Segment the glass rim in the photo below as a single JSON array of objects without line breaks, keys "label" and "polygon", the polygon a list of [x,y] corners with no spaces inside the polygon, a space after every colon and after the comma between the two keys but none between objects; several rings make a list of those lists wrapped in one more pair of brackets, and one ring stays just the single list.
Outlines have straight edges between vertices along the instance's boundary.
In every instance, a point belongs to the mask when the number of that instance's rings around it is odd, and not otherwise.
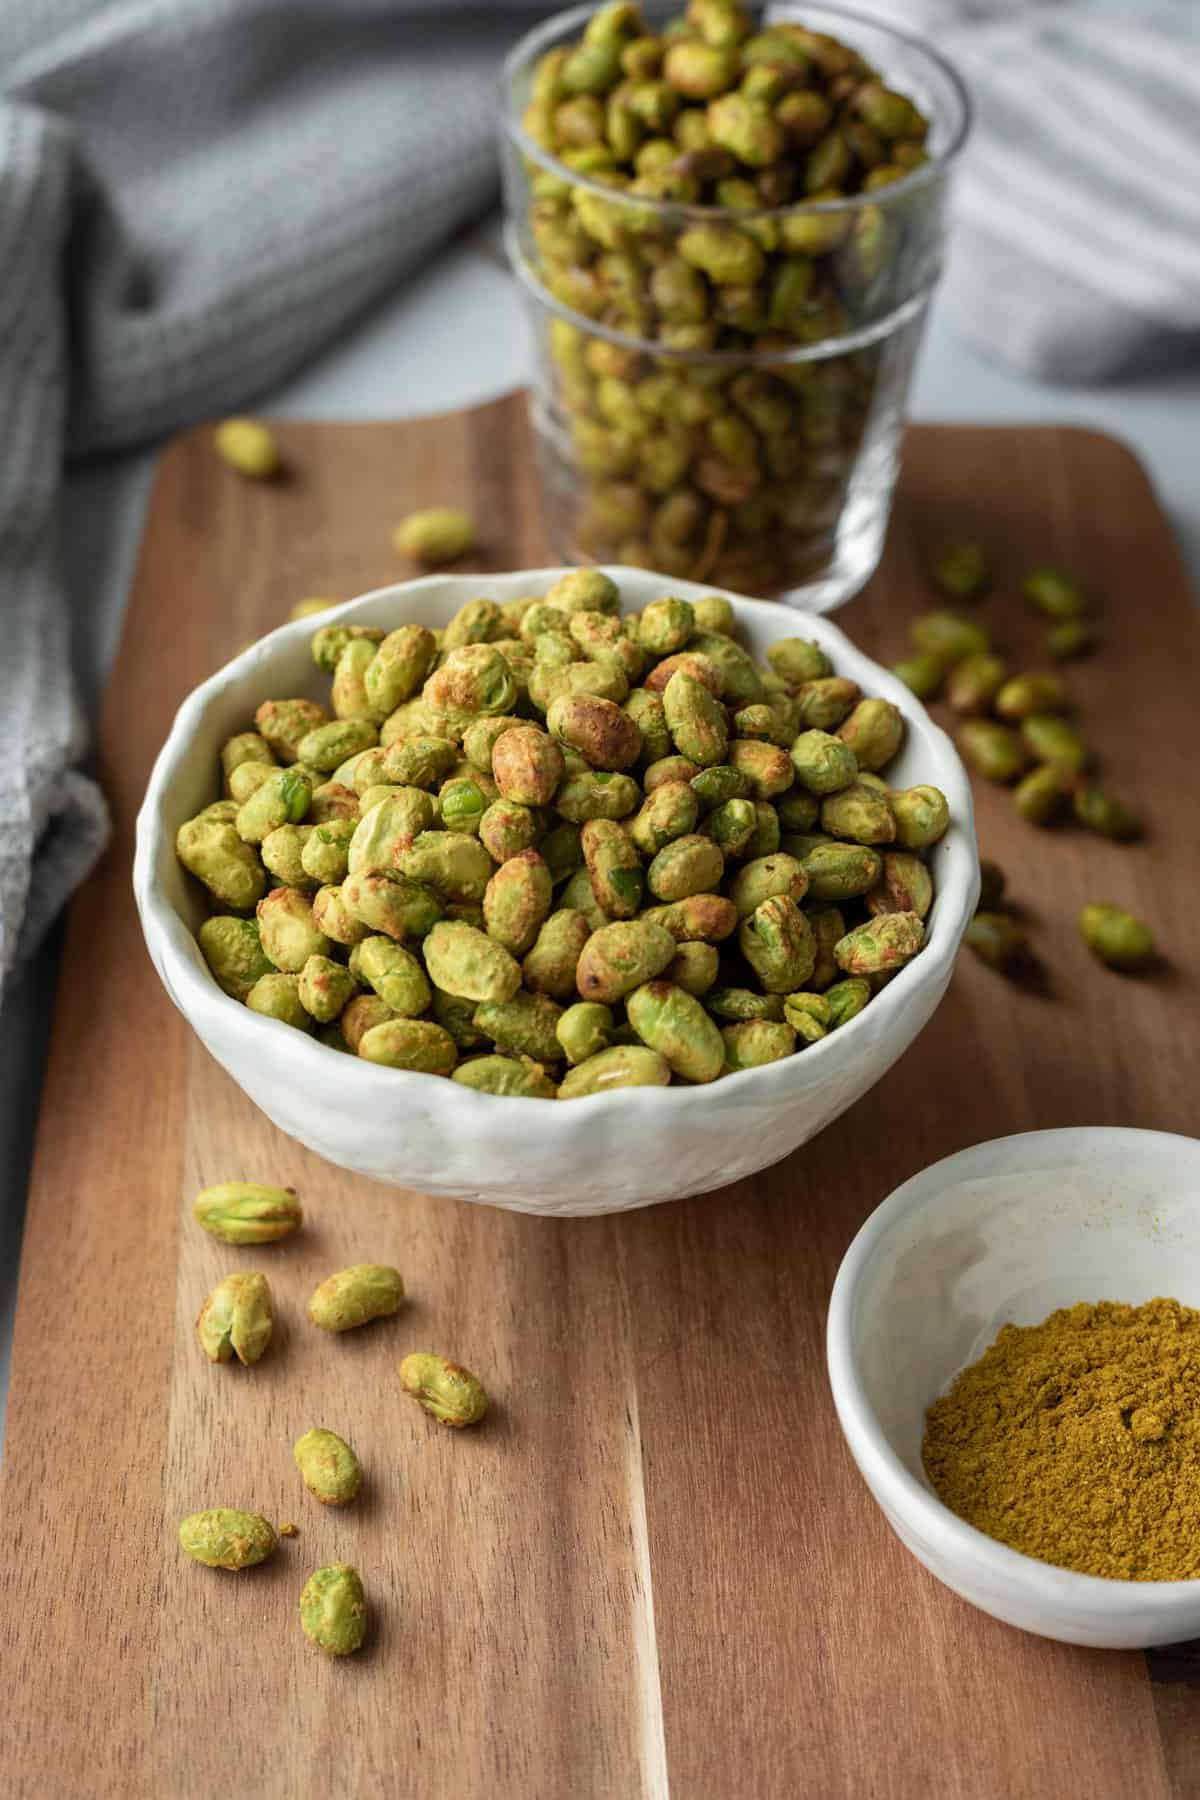
[{"label": "glass rim", "polygon": [[755,348],[751,345],[721,350],[680,348],[630,334],[583,314],[558,299],[544,286],[522,251],[514,220],[508,219],[504,226],[504,240],[509,264],[528,297],[544,309],[589,336],[597,336],[617,346],[658,360],[732,368],[760,365],[765,369],[823,361],[860,350],[891,336],[917,315],[929,302],[940,278],[940,267],[885,315],[844,333],[804,343]]},{"label": "glass rim", "polygon": [[584,25],[600,8],[591,0],[584,4],[558,12],[523,34],[505,58],[501,73],[503,131],[518,150],[567,185],[582,188],[615,204],[624,204],[671,218],[691,218],[711,224],[715,220],[762,220],[802,214],[814,216],[852,214],[867,206],[887,206],[945,176],[961,153],[972,128],[973,108],[968,87],[952,63],[924,38],[895,27],[858,10],[817,0],[816,10],[875,31],[925,57],[948,82],[961,111],[949,144],[901,179],[882,188],[823,201],[801,200],[780,206],[741,210],[628,194],[571,168],[527,134],[511,102],[513,82],[521,69],[531,64],[567,26]]}]

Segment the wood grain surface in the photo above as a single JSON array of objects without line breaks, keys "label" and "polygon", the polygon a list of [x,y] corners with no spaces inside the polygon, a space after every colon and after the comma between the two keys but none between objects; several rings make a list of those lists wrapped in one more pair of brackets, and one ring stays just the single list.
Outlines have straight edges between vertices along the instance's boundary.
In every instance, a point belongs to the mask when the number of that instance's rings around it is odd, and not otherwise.
[{"label": "wood grain surface", "polygon": [[[544,561],[522,400],[515,396],[466,415],[398,424],[281,426],[292,478],[265,488],[239,483],[196,431],[164,457],[102,735],[101,763],[117,826],[112,849],[71,912],[24,1249],[2,1503],[3,1793],[17,1798],[405,1795],[462,1800],[1021,1797],[1161,1800],[1200,1793],[1197,1663],[1186,1648],[1145,1656],[1075,1650],[1025,1636],[972,1610],[928,1576],[889,1533],[842,1446],[826,1384],[822,1342],[827,1295],[842,1251],[868,1212],[898,1183],[935,1158],[1001,1133],[1090,1121],[1193,1131],[1200,1038],[1193,903],[1196,629],[1178,556],[1142,472],[1114,442],[1073,430],[918,428],[911,433],[885,566],[840,622],[886,661],[904,652],[907,619],[930,600],[922,570],[945,535],[977,535],[992,547],[999,580],[982,613],[1019,664],[1038,633],[1014,591],[1023,567],[1050,558],[1077,571],[1095,597],[1103,649],[1070,673],[1090,730],[1152,832],[1136,849],[1025,827],[1002,792],[979,793],[980,836],[1033,923],[1048,973],[1043,991],[1014,987],[968,958],[931,1026],[885,1083],[790,1161],[724,1192],[611,1220],[548,1222],[375,1187],[330,1168],[276,1133],[199,1046],[168,1002],[143,951],[129,888],[134,817],[151,761],[186,690],[305,594],[348,595],[408,573],[389,546],[389,526],[412,506],[465,497],[482,525],[486,569]],[[195,1189],[234,1174],[295,1184],[311,1221],[296,1240],[257,1252],[222,1249],[189,1222]],[[283,1323],[269,1357],[252,1371],[206,1364],[192,1334],[201,1299],[220,1275],[242,1266],[268,1270]],[[175,1544],[179,1517],[209,1504],[244,1504],[301,1527],[269,1564],[236,1577],[189,1564]],[[300,1635],[295,1600],[310,1569],[340,1557],[363,1570],[375,1617],[368,1648],[344,1665],[323,1660]],[[363,1258],[396,1262],[413,1298],[396,1320],[329,1342],[303,1319],[307,1293],[329,1270]],[[477,1434],[441,1431],[397,1392],[396,1360],[412,1347],[443,1348],[478,1369],[497,1399]],[[1129,903],[1152,922],[1172,956],[1151,978],[1126,980],[1092,966],[1074,934],[1079,904],[1096,896]],[[339,1429],[359,1448],[369,1479],[349,1511],[323,1511],[298,1484],[290,1444],[313,1423]]]}]

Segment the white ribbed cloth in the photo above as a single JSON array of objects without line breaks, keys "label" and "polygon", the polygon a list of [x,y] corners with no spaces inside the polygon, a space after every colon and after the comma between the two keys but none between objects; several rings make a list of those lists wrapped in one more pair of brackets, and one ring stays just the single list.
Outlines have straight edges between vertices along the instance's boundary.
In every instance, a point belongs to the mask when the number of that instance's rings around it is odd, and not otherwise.
[{"label": "white ribbed cloth", "polygon": [[[461,0],[3,0],[0,9],[0,699],[0,978],[31,949],[104,845],[107,817],[97,788],[72,769],[83,749],[55,563],[56,495],[63,457],[128,445],[246,403],[281,380],[488,203],[494,192],[495,70],[503,50],[541,5],[531,0],[470,7]],[[865,9],[931,35],[965,71],[979,109],[975,139],[964,168],[948,298],[964,330],[1034,374],[1079,381],[1102,379],[1160,357],[1200,352],[1200,0],[1025,5],[1003,0],[862,0]]]},{"label": "white ribbed cloth", "polygon": [[864,0],[865,9],[909,31],[928,36],[961,71],[973,96],[976,124],[958,181],[944,302],[960,330],[987,351],[1041,379],[1074,384],[1099,383],[1167,362],[1200,359],[1200,0],[914,0]]}]

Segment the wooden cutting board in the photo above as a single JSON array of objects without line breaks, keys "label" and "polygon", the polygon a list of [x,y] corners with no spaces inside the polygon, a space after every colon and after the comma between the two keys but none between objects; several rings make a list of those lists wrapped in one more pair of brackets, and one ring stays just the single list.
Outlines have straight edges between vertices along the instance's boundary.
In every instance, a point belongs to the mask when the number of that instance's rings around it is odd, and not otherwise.
[{"label": "wooden cutting board", "polygon": [[[1152,1800],[1200,1792],[1200,1710],[1191,1655],[1090,1653],[1023,1636],[970,1609],[928,1576],[890,1534],[843,1449],[826,1385],[822,1333],[831,1281],[851,1234],[893,1187],[933,1159],[1002,1133],[1090,1121],[1193,1131],[1200,1030],[1196,972],[1195,624],[1178,555],[1142,472],[1118,444],[1078,430],[918,428],[911,433],[884,569],[839,620],[884,661],[904,652],[907,619],[931,600],[922,571],[947,535],[976,535],[992,547],[999,580],[982,613],[1019,666],[1038,633],[1014,590],[1020,571],[1043,558],[1076,570],[1095,598],[1103,650],[1070,673],[1091,733],[1152,833],[1135,849],[1025,827],[1002,792],[979,793],[980,843],[1006,867],[1045,956],[1045,990],[1018,989],[966,958],[934,1023],[880,1087],[792,1160],[728,1191],[612,1220],[548,1222],[375,1187],[328,1167],[275,1132],[199,1046],[158,985],[142,946],[129,889],[133,820],[153,757],[186,690],[305,594],[349,595],[409,573],[389,546],[390,525],[412,506],[462,500],[479,517],[489,570],[545,562],[522,399],[514,396],[469,414],[398,424],[280,426],[293,478],[265,488],[239,482],[194,431],[165,453],[102,733],[101,765],[116,817],[113,849],[72,907],[26,1232],[2,1498],[3,1791],[14,1796],[419,1795],[441,1800],[665,1799],[1046,1796]],[[298,1239],[257,1253],[224,1250],[197,1232],[187,1208],[199,1186],[232,1173],[295,1184],[311,1221]],[[203,1295],[232,1267],[269,1269],[284,1324],[269,1357],[252,1372],[205,1363],[191,1329]],[[299,1633],[296,1596],[310,1569],[338,1557],[360,1565],[375,1609],[370,1647],[345,1665],[322,1660]],[[244,1504],[301,1527],[267,1566],[235,1577],[189,1564],[175,1544],[179,1517],[210,1504]],[[394,1321],[329,1342],[303,1320],[305,1297],[327,1271],[366,1258],[398,1263],[413,1299]],[[440,1431],[397,1392],[396,1359],[411,1347],[439,1347],[479,1370],[497,1402],[478,1434]],[[1129,903],[1153,923],[1171,958],[1153,977],[1127,980],[1094,967],[1074,936],[1079,904],[1096,896]],[[298,1485],[290,1444],[313,1423],[343,1431],[370,1474],[363,1500],[345,1513],[322,1511]]]}]

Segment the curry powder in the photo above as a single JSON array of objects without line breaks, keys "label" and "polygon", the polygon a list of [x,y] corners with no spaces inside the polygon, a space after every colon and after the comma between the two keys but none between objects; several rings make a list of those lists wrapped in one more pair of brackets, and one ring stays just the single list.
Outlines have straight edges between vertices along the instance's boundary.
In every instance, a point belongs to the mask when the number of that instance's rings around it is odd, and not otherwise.
[{"label": "curry powder", "polygon": [[982,1358],[963,1371],[928,1411],[922,1459],[932,1485],[946,1506],[979,1530],[1026,1555],[1081,1573],[1132,1580],[1200,1578],[1200,1313],[1162,1297],[1138,1307],[1108,1302],[1076,1304],[1031,1327],[1004,1326]]}]

